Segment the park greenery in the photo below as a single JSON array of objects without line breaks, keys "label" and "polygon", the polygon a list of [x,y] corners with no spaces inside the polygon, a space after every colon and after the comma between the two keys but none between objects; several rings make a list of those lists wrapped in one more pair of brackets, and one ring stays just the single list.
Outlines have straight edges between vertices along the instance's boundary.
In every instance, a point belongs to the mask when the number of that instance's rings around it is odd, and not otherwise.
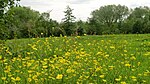
[{"label": "park greenery", "polygon": [[4,0],[6,1],[1,1],[0,8],[0,39],[5,39],[24,38],[41,37],[58,36],[63,35],[61,36],[81,35],[86,34],[91,35],[96,34],[94,35],[113,34],[129,34],[133,33],[133,34],[137,33],[142,34],[146,33],[150,33],[150,8],[146,6],[143,6],[137,7],[133,9],[126,7],[128,6],[120,5],[110,5],[102,6],[99,8],[95,10],[91,11],[91,17],[88,18],[87,21],[77,20],[76,19],[72,12],[74,10],[67,6],[64,12],[65,14],[64,18],[62,18],[62,22],[58,22],[54,20],[51,19],[50,14],[49,12],[40,13],[37,11],[33,10],[28,7],[23,7],[19,6],[19,0]]},{"label": "park greenery", "polygon": [[49,12],[40,13],[27,7],[23,7],[19,6],[19,0],[4,0],[0,2],[0,84],[149,84],[150,82],[150,33],[150,13],[150,8],[146,6],[142,7],[138,7],[131,9],[126,6],[118,5],[110,5],[102,6],[98,9],[91,12],[91,17],[88,18],[87,21],[77,20],[73,13],[73,9],[67,6],[65,12],[64,10],[65,15],[61,23],[51,19]]},{"label": "park greenery", "polygon": [[26,39],[19,39],[7,40],[4,45],[0,45],[0,84],[71,84],[128,84],[149,84],[150,82],[150,43],[150,34],[132,34],[122,35],[89,35],[85,36],[59,37],[34,38]]}]

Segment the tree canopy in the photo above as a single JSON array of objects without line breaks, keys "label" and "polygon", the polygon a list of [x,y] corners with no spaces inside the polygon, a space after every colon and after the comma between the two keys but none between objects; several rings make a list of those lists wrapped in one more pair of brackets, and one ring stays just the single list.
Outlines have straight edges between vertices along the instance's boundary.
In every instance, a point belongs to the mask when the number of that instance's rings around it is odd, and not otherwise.
[{"label": "tree canopy", "polygon": [[128,6],[120,5],[110,5],[102,6],[99,8],[91,12],[91,16],[87,21],[77,20],[76,21],[76,17],[73,14],[73,9],[69,6],[67,6],[65,12],[64,10],[65,15],[61,23],[57,22],[56,20],[52,20],[49,12],[40,13],[27,7],[16,6],[19,4],[15,3],[21,0],[3,0],[5,1],[0,1],[0,39],[6,39],[23,38],[42,37],[57,36],[68,35],[66,36],[77,35],[82,35],[87,34],[91,35],[96,34],[96,35],[107,34],[122,34],[122,33],[126,34],[133,33],[133,34],[138,33],[150,33],[150,8],[146,6],[143,6],[137,7],[133,9],[126,7]]}]

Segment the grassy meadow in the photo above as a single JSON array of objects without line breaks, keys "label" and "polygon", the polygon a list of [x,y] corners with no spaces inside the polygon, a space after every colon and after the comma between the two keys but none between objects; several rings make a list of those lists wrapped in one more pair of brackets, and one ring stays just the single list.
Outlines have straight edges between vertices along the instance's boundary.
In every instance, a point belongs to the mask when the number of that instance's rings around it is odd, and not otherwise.
[{"label": "grassy meadow", "polygon": [[38,38],[24,39],[20,39],[8,40],[5,42],[0,41],[0,84],[58,84],[114,84],[150,84],[150,34],[130,34],[128,35],[112,35],[90,36],[60,37]]}]

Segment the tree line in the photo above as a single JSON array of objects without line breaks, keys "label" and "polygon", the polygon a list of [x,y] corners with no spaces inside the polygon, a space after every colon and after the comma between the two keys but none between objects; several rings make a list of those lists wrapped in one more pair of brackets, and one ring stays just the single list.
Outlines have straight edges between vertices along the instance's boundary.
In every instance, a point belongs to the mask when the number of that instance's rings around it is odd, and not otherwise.
[{"label": "tree line", "polygon": [[126,6],[122,5],[110,5],[102,6],[98,9],[95,10],[91,12],[91,17],[86,20],[88,21],[84,21],[80,20],[76,21],[76,17],[72,14],[73,9],[68,6],[67,6],[65,12],[64,10],[65,15],[61,22],[60,23],[50,18],[50,13],[44,12],[45,13],[40,13],[37,11],[33,10],[28,7],[23,7],[19,6],[16,2],[19,2],[19,0],[6,0],[4,1],[0,1],[0,39],[4,39],[25,38],[41,37],[58,36],[67,36],[78,35],[82,35],[86,34],[91,35],[96,34],[94,35],[111,34],[131,34],[140,33],[138,34],[150,33],[150,8],[146,6],[142,6],[131,9]]}]

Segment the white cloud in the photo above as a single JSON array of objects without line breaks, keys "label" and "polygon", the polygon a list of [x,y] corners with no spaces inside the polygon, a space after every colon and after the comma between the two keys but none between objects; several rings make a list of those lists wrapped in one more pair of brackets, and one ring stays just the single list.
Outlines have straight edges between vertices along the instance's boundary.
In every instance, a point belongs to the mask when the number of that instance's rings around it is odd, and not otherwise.
[{"label": "white cloud", "polygon": [[125,5],[129,7],[145,6],[150,6],[150,1],[148,0],[21,0],[20,4],[26,6],[30,7],[29,6],[33,9],[41,12],[45,12],[49,10],[50,10],[54,9],[53,10],[51,13],[51,18],[60,22],[63,17],[64,19],[64,15],[63,10],[64,12],[67,5],[68,5],[73,9],[74,9],[73,13],[77,19],[87,20],[87,17],[90,17],[91,10],[92,11],[99,8],[100,6],[114,4],[119,5],[117,4]]}]

